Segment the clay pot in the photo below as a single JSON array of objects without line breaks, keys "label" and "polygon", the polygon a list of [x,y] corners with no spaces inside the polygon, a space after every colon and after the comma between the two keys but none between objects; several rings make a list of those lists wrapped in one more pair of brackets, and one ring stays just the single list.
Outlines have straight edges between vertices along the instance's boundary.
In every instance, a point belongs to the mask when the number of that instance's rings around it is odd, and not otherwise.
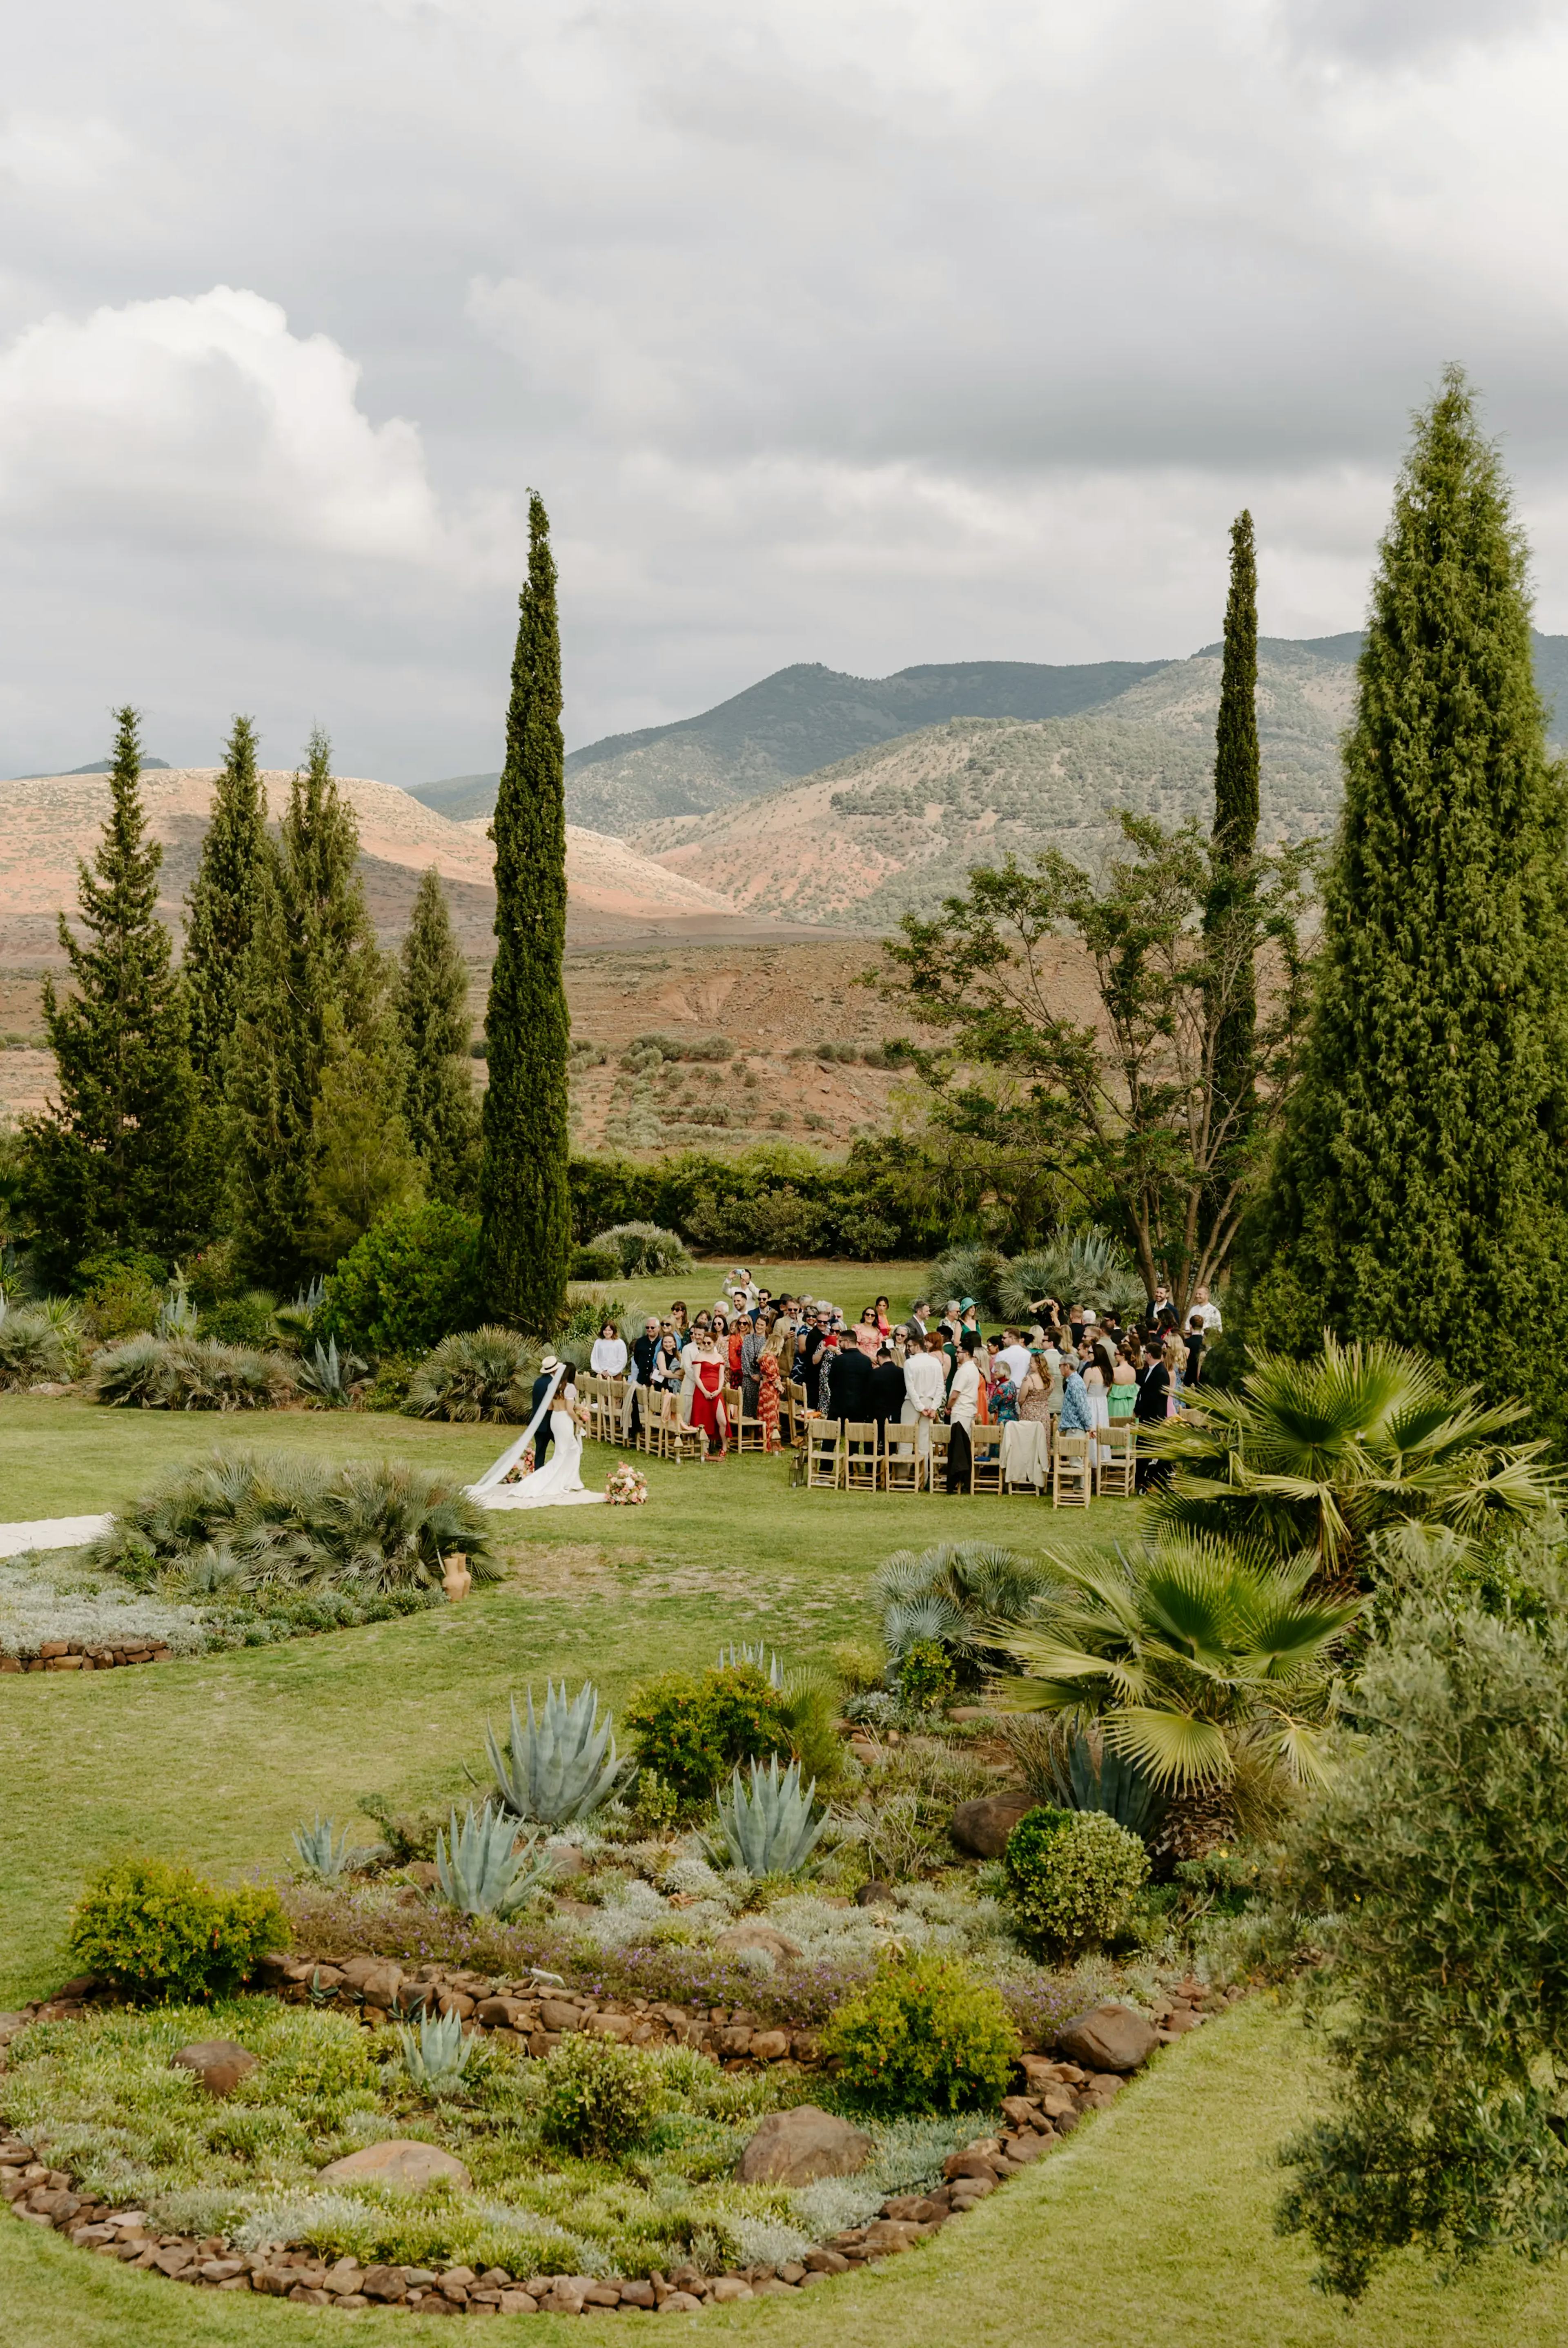
[{"label": "clay pot", "polygon": [[467,1567],[466,1554],[455,1553],[446,1560],[443,1581],[443,1586],[449,1602],[456,1602],[466,1596],[472,1589],[472,1576]]}]

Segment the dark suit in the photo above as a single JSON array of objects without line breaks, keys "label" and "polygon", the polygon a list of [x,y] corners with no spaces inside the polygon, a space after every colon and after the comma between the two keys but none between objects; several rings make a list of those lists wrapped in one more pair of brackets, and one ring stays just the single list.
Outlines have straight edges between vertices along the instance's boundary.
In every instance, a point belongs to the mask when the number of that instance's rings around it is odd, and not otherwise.
[{"label": "dark suit", "polygon": [[[1154,1425],[1163,1424],[1166,1417],[1166,1406],[1170,1389],[1170,1375],[1162,1360],[1145,1367],[1139,1379],[1134,1416],[1141,1424]],[[1145,1490],[1152,1482],[1162,1484],[1168,1482],[1171,1471],[1168,1462],[1146,1457],[1139,1461],[1136,1472],[1137,1489]]]},{"label": "dark suit", "polygon": [[881,1424],[901,1421],[907,1390],[903,1368],[892,1362],[876,1365],[873,1374],[873,1415]]},{"label": "dark suit", "polygon": [[[543,1467],[547,1450],[553,1441],[550,1416],[547,1413],[535,1433],[533,1447],[535,1471]],[[530,1393],[530,1416],[538,1411],[557,1377],[557,1372],[542,1372],[535,1380]],[[566,1380],[562,1375],[559,1384],[564,1386]]]},{"label": "dark suit", "polygon": [[820,1367],[825,1339],[822,1331],[814,1326],[807,1334],[797,1353],[798,1374],[805,1388],[808,1408],[815,1410],[820,1407],[819,1397]]},{"label": "dark suit", "polygon": [[832,1375],[832,1416],[842,1424],[870,1422],[876,1416],[876,1366],[856,1346],[842,1347]]}]

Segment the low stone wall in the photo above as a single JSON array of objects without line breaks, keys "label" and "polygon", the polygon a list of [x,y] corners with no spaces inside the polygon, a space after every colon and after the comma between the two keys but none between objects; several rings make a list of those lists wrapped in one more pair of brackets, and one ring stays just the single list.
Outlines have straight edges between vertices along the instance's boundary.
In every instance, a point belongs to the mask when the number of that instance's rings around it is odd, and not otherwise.
[{"label": "low stone wall", "polygon": [[0,1655],[0,1673],[46,1671],[61,1672],[99,1670],[175,1660],[173,1651],[166,1646],[147,1643],[84,1644],[77,1642],[49,1642],[42,1644],[36,1656],[23,1658]]}]

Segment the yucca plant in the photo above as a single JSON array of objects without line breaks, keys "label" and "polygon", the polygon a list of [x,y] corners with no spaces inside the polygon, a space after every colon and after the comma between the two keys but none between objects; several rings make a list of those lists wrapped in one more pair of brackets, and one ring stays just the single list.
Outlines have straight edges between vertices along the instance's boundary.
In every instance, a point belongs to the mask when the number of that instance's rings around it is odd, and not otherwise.
[{"label": "yucca plant", "polygon": [[159,1336],[166,1338],[183,1336],[195,1337],[200,1317],[182,1282],[174,1283],[159,1308],[154,1333]]},{"label": "yucca plant", "polygon": [[362,1863],[366,1854],[362,1849],[351,1847],[349,1828],[343,1829],[341,1838],[334,1839],[334,1820],[318,1815],[313,1823],[300,1825],[293,1832],[292,1838],[302,1869],[323,1882],[335,1885],[357,1863]]},{"label": "yucca plant", "polygon": [[432,2097],[451,2095],[460,2086],[477,2043],[477,2037],[463,2035],[460,2015],[455,2012],[446,2015],[422,2014],[416,2030],[400,2024],[399,2035],[405,2066],[414,2086]]},{"label": "yucca plant", "polygon": [[1007,1661],[999,1644],[998,1626],[1022,1622],[1035,1596],[1050,1581],[1049,1570],[1039,1560],[994,1544],[941,1544],[920,1553],[906,1550],[889,1555],[872,1578],[871,1596],[880,1610],[883,1640],[889,1658],[889,1679],[895,1683],[906,1652],[917,1642],[935,1642],[947,1651],[960,1682],[970,1686]]},{"label": "yucca plant", "polygon": [[799,1762],[793,1761],[782,1773],[775,1756],[764,1766],[751,1763],[749,1789],[736,1768],[728,1793],[718,1796],[717,1810],[724,1849],[731,1863],[756,1878],[795,1873],[804,1866],[825,1828],[827,1812],[815,1813],[815,1779],[803,1792]]},{"label": "yucca plant", "polygon": [[488,1725],[486,1732],[487,1752],[501,1802],[512,1814],[554,1828],[583,1818],[601,1805],[624,1772],[614,1742],[612,1715],[607,1711],[600,1720],[598,1691],[588,1682],[569,1704],[563,1681],[558,1688],[548,1680],[542,1716],[536,1715],[531,1688],[528,1693],[526,1719],[519,1716],[515,1696],[511,1699],[509,1750],[503,1752]]},{"label": "yucca plant", "polygon": [[403,1408],[406,1415],[466,1423],[530,1416],[528,1397],[540,1351],[534,1343],[514,1331],[489,1323],[476,1330],[453,1334],[443,1340],[416,1365]]},{"label": "yucca plant", "polygon": [[1322,1354],[1307,1362],[1262,1355],[1237,1394],[1200,1387],[1180,1417],[1146,1431],[1153,1447],[1176,1469],[1169,1487],[1152,1495],[1152,1511],[1164,1524],[1262,1541],[1279,1559],[1309,1550],[1322,1587],[1351,1588],[1367,1574],[1370,1545],[1378,1532],[1411,1519],[1447,1527],[1471,1544],[1497,1521],[1541,1516],[1562,1500],[1563,1472],[1546,1464],[1544,1440],[1512,1445],[1501,1439],[1525,1415],[1518,1403],[1481,1404],[1479,1386],[1453,1389],[1426,1356],[1389,1344],[1340,1345],[1328,1336]]},{"label": "yucca plant", "polygon": [[451,1810],[448,1834],[437,1833],[436,1863],[440,1894],[446,1903],[465,1915],[507,1919],[553,1876],[552,1861],[539,1849],[539,1838],[531,1838],[521,1852],[516,1850],[517,1819],[503,1807],[493,1811],[487,1799],[477,1816],[470,1804],[460,1825],[455,1808]]},{"label": "yucca plant", "polygon": [[1316,1568],[1310,1552],[1283,1563],[1265,1547],[1166,1528],[1143,1550],[1053,1561],[1055,1583],[1038,1601],[1027,1627],[998,1626],[999,1642],[1023,1671],[997,1691],[999,1709],[1054,1713],[1075,1730],[1096,1726],[1109,1751],[1128,1760],[1158,1788],[1172,1795],[1230,1783],[1237,1772],[1237,1744],[1246,1742],[1282,1766],[1298,1786],[1325,1785],[1327,1766],[1322,1732],[1330,1706],[1335,1647],[1359,1611],[1359,1601],[1328,1602],[1306,1596]]},{"label": "yucca plant", "polygon": [[366,1375],[367,1364],[350,1351],[340,1355],[334,1335],[329,1337],[325,1347],[317,1340],[310,1355],[302,1359],[294,1373],[299,1386],[318,1406],[332,1408],[348,1407],[355,1381]]}]

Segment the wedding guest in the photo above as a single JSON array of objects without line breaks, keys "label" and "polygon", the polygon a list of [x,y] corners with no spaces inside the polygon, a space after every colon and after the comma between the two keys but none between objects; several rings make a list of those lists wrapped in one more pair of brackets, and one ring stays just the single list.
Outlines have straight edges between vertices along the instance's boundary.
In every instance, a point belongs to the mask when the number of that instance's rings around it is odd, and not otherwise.
[{"label": "wedding guest", "polygon": [[783,1377],[778,1341],[776,1335],[770,1335],[764,1342],[758,1360],[754,1410],[747,1405],[747,1415],[756,1416],[762,1426],[764,1453],[773,1454],[781,1450],[780,1413],[783,1388]]},{"label": "wedding guest", "polygon": [[971,1431],[979,1410],[982,1389],[981,1375],[974,1356],[979,1341],[974,1330],[965,1330],[960,1337],[958,1359],[948,1395],[948,1412],[950,1428],[947,1465],[947,1488],[948,1495],[970,1491],[972,1461]]},{"label": "wedding guest", "polygon": [[607,1377],[620,1377],[625,1370],[630,1352],[613,1319],[607,1319],[600,1326],[600,1334],[591,1347],[589,1367],[592,1375]]}]

